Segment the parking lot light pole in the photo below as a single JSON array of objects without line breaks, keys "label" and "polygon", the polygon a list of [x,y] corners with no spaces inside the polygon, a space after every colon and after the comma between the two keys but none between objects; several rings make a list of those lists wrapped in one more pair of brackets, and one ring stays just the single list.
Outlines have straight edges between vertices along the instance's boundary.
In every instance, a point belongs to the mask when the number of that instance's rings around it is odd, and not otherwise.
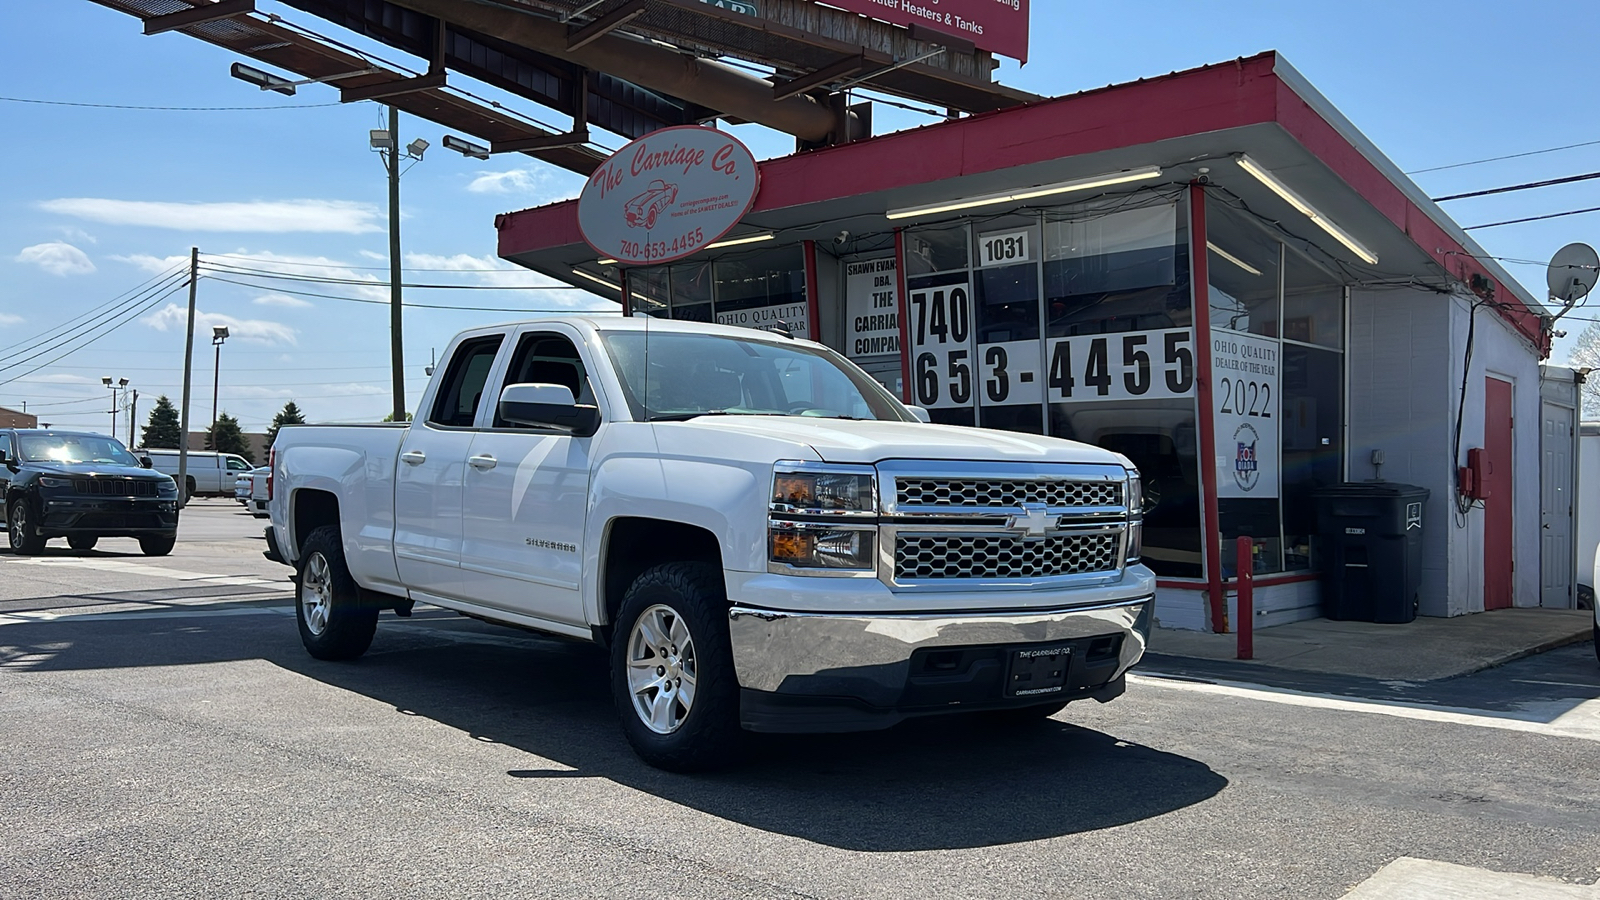
[{"label": "parking lot light pole", "polygon": [[121,378],[114,382],[110,376],[102,376],[102,384],[112,391],[111,421],[111,437],[115,438],[117,433],[117,421],[121,411],[121,407],[118,402],[119,398],[119,391],[126,391],[129,382],[128,378]]},{"label": "parking lot light pole", "polygon": [[220,348],[229,336],[229,329],[225,326],[213,326],[213,344],[215,348],[214,377],[213,406],[213,417],[211,427],[211,435],[214,443],[215,437],[215,431],[218,415],[218,403],[220,376]]}]

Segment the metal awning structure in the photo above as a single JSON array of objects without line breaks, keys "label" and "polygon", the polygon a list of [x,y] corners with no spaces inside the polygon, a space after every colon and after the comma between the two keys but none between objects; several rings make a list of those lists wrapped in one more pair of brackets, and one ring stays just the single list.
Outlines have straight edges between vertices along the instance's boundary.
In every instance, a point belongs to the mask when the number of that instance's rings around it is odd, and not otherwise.
[{"label": "metal awning structure", "polygon": [[[441,79],[420,83],[415,74],[373,65],[371,61],[314,36],[254,14],[252,3],[229,0],[213,4],[204,0],[94,0],[100,4],[143,19],[146,35],[177,31],[308,79],[328,79],[376,67],[377,71],[337,79],[334,84],[365,99],[378,92],[386,104],[493,144],[554,138],[556,132],[540,128],[518,116],[445,89]],[[605,158],[601,152],[581,145],[527,150],[527,154],[581,174],[588,174]]]},{"label": "metal awning structure", "polygon": [[[664,127],[721,119],[756,122],[793,134],[810,145],[841,143],[867,135],[843,101],[849,88],[859,86],[957,111],[988,112],[1040,99],[991,82],[995,58],[947,36],[906,28],[803,0],[762,0],[754,14],[695,0],[283,0],[292,7],[427,62],[425,73],[374,63],[358,51],[274,15],[258,14],[253,0],[93,0],[143,20],[146,35],[177,31],[309,80],[333,81],[346,102],[373,99],[487,142],[493,152],[522,152],[581,174],[590,174],[605,155],[588,144],[590,125],[631,139]],[[571,118],[571,130],[562,133],[449,87],[451,71],[535,102]],[[775,70],[767,77],[718,62],[713,57],[744,59]]]}]

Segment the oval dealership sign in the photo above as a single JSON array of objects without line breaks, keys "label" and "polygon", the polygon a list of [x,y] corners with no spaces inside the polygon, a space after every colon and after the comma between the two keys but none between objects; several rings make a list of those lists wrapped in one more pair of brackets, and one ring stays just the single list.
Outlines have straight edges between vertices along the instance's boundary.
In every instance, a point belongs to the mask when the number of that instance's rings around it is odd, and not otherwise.
[{"label": "oval dealership sign", "polygon": [[628,144],[608,159],[589,178],[579,198],[578,221],[585,240],[602,255],[625,265],[654,265],[688,256],[719,240],[738,223],[754,201],[759,185],[759,170],[749,149],[735,138],[714,129],[698,126],[679,126],[653,132]]}]

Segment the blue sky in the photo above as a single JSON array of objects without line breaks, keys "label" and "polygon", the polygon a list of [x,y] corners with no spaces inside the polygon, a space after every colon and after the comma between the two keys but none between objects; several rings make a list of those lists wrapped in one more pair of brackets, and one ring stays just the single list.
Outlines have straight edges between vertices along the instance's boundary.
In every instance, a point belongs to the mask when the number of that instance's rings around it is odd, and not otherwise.
[{"label": "blue sky", "polygon": [[[310,261],[328,268],[308,270],[369,281],[386,278],[385,183],[379,160],[367,147],[367,129],[382,127],[381,108],[371,103],[336,106],[334,89],[310,85],[291,98],[260,92],[227,76],[232,54],[178,34],[143,37],[136,19],[83,0],[6,0],[0,22],[0,96],[126,105],[213,107],[285,105],[292,108],[201,112],[93,109],[0,101],[0,184],[0,347],[13,344],[109,302],[187,256],[189,248],[279,262],[235,261],[255,268]],[[1588,34],[1593,10],[1589,3],[1388,2],[1211,4],[1034,0],[1032,58],[1026,67],[1004,64],[999,80],[1037,93],[1056,95],[1277,49],[1405,171],[1600,139],[1600,124],[1585,108],[1600,71]],[[389,410],[387,309],[383,307],[203,281],[192,422],[209,423],[213,355],[203,335],[219,322],[234,332],[222,352],[219,405],[256,431],[291,397],[316,421],[371,421]],[[402,138],[424,137],[435,146],[404,178],[402,228],[406,265],[421,269],[409,279],[479,286],[549,284],[496,260],[493,215],[576,195],[581,178],[522,156],[471,161],[439,147],[439,127],[406,117]],[[13,369],[15,350],[0,350],[0,383],[0,405],[27,408],[62,426],[108,429],[110,398],[99,378],[128,378],[141,395],[141,422],[157,394],[179,395],[183,339],[181,290],[101,340],[31,374],[60,351]],[[1424,190],[1437,195],[1600,170],[1600,145],[1416,175]],[[1446,204],[1464,226],[1600,205],[1600,181]],[[1600,242],[1600,213],[1474,232],[1490,253],[1512,259],[1543,260],[1568,241]],[[518,317],[513,313],[406,310],[407,385],[411,405],[423,387],[428,356],[461,328]],[[475,306],[604,306],[581,291],[408,291],[408,301]],[[790,139],[753,126],[733,129],[762,157],[788,152]],[[302,13],[265,0],[258,7],[354,44],[360,40]],[[1506,263],[1533,293],[1543,296],[1543,266]],[[879,108],[879,129],[927,122],[914,114]],[[520,110],[559,125],[558,115],[523,102]],[[383,288],[351,288],[352,296],[383,299]],[[1557,342],[1558,361],[1572,340]]]}]

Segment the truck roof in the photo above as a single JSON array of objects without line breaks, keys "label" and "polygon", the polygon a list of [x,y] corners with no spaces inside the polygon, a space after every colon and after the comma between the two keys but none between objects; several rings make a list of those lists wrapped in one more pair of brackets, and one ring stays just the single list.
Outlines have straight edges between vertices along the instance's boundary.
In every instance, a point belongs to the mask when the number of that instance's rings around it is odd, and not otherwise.
[{"label": "truck roof", "polygon": [[578,314],[527,319],[468,329],[463,334],[500,331],[530,325],[564,324],[581,330],[597,332],[638,332],[712,334],[745,339],[784,343],[792,342],[817,347],[821,345],[800,337],[788,338],[779,333],[745,327],[679,320],[663,319],[637,314],[631,317],[624,317],[619,314]]}]

